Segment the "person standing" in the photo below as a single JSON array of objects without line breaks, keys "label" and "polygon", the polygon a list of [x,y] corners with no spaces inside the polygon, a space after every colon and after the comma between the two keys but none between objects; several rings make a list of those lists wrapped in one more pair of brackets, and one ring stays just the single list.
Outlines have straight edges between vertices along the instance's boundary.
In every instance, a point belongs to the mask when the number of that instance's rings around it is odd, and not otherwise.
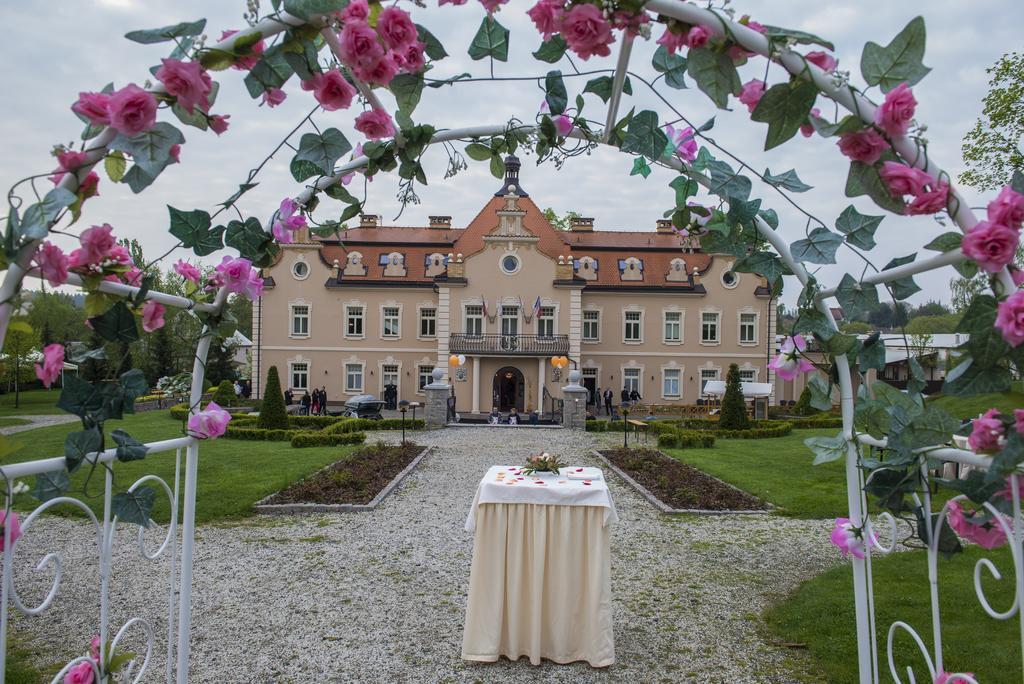
[{"label": "person standing", "polygon": [[612,414],[613,392],[611,388],[606,388],[604,395],[604,400],[606,412],[609,418]]},{"label": "person standing", "polygon": [[326,387],[322,386],[320,391],[321,399],[321,407],[322,415],[328,415],[328,402],[327,398]]},{"label": "person standing", "polygon": [[454,388],[453,386],[450,391],[450,395],[447,399],[447,415],[446,422],[456,422],[456,398]]},{"label": "person standing", "polygon": [[596,416],[601,414],[601,409],[603,401],[603,397],[602,392],[600,387],[598,386],[595,391],[594,396],[595,412]]},{"label": "person standing", "polygon": [[630,397],[630,393],[627,387],[623,387],[620,394],[620,406],[624,408],[629,406]]},{"label": "person standing", "polygon": [[630,403],[635,404],[641,401],[642,398],[637,389],[634,388],[629,394]]},{"label": "person standing", "polygon": [[310,415],[317,415],[319,411],[319,392],[315,387],[312,392],[311,399],[311,407]]},{"label": "person standing", "polygon": [[310,410],[311,402],[311,398],[310,394],[308,390],[306,390],[300,400],[301,410],[301,415],[308,415]]},{"label": "person standing", "polygon": [[293,395],[290,388],[284,391],[284,399],[286,407],[291,406],[293,399]]}]

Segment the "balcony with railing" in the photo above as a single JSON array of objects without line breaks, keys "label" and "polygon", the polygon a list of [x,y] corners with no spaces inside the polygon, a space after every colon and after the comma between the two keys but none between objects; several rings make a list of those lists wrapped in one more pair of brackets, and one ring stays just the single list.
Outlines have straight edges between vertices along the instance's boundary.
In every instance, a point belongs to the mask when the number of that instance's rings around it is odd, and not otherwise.
[{"label": "balcony with railing", "polygon": [[569,341],[567,335],[552,335],[548,336],[489,334],[473,335],[458,333],[451,335],[449,346],[451,353],[475,355],[501,355],[548,356],[565,355],[569,353]]}]

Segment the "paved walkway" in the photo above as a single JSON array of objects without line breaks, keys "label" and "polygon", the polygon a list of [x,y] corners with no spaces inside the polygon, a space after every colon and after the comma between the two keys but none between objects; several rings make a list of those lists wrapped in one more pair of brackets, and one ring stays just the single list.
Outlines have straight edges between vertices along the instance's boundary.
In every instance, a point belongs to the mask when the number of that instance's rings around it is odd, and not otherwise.
[{"label": "paved walkway", "polygon": [[19,415],[10,417],[30,421],[29,424],[14,426],[0,427],[0,435],[8,435],[38,428],[45,427],[78,421],[79,417],[69,414],[57,414],[53,415]]},{"label": "paved walkway", "polygon": [[[477,481],[490,464],[516,462],[541,449],[558,452],[573,464],[596,464],[588,452],[607,436],[551,430],[516,431],[483,427],[444,430],[416,436],[419,442],[437,447],[394,495],[372,513],[253,519],[236,524],[204,526],[196,536],[191,682],[513,682],[794,682],[792,651],[767,641],[759,622],[761,610],[805,579],[840,561],[828,541],[829,521],[802,521],[773,516],[709,516],[665,517],[614,475],[609,481],[621,520],[612,532],[612,575],[617,665],[597,671],[584,664],[530,666],[526,660],[478,666],[461,662],[460,651],[473,537],[462,529]],[[15,620],[19,633],[32,635],[58,657],[69,658],[86,647],[97,616],[95,543],[82,522],[48,517],[19,544],[19,575],[24,600],[43,597],[50,584],[29,586],[30,568],[47,552],[66,548],[63,585],[56,603],[40,618]],[[167,578],[158,566],[139,557],[135,533],[125,529],[117,540],[112,571],[112,623],[120,624],[134,614],[150,617],[158,634],[166,629]],[[159,681],[164,666],[157,656],[145,680]],[[164,640],[157,637],[155,655],[164,653]],[[380,433],[369,438],[397,439],[395,433]],[[81,645],[68,640],[69,635],[81,635]]]}]

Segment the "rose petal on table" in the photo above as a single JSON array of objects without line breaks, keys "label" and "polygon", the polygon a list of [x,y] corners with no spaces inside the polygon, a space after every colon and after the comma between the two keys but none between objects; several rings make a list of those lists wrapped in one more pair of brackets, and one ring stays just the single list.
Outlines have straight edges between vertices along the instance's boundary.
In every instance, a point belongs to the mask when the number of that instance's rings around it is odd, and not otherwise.
[{"label": "rose petal on table", "polygon": [[583,470],[583,468],[576,468],[576,472],[582,472]]},{"label": "rose petal on table", "polygon": [[592,482],[590,481],[583,481],[583,485],[587,485],[588,486],[592,484]]}]

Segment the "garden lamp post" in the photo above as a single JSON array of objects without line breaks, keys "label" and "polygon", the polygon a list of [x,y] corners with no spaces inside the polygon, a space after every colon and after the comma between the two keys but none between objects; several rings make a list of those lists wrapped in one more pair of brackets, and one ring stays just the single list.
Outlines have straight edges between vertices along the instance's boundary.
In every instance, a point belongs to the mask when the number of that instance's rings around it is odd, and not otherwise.
[{"label": "garden lamp post", "polygon": [[399,403],[399,411],[401,412],[402,422],[402,444],[406,443],[405,424],[405,419],[406,413],[409,408],[410,401],[406,400],[401,400]]},{"label": "garden lamp post", "polygon": [[628,448],[628,424],[627,420],[629,411],[629,409],[623,406],[622,411],[623,418],[624,448]]}]

